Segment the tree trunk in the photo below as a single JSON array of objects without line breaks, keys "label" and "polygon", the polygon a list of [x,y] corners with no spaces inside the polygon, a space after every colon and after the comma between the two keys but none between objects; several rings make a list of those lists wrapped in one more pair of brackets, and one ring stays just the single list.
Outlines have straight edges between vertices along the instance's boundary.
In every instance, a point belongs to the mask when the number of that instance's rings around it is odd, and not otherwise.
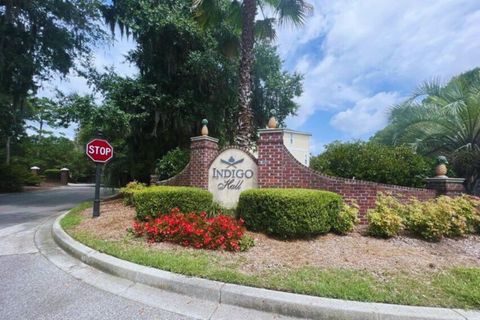
[{"label": "tree trunk", "polygon": [[40,153],[40,146],[43,136],[43,120],[40,116],[39,125],[39,127],[37,143],[36,148],[37,148],[36,152],[36,156],[39,157]]},{"label": "tree trunk", "polygon": [[7,166],[10,165],[10,157],[11,159],[10,150],[11,140],[11,136],[8,136],[6,140],[6,162],[5,162]]},{"label": "tree trunk", "polygon": [[241,59],[239,69],[239,109],[236,132],[235,141],[238,146],[245,147],[249,147],[251,143],[252,125],[252,111],[250,106],[252,90],[251,87],[251,69],[253,61],[254,31],[254,27],[256,12],[256,0],[244,0],[243,3],[242,13],[243,23],[241,39]]}]

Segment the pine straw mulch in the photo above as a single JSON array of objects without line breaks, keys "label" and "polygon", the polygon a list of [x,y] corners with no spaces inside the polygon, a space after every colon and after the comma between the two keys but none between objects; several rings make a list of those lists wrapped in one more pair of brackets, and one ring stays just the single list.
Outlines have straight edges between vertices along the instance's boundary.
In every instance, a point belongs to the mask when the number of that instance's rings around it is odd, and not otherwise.
[{"label": "pine straw mulch", "polygon": [[[312,267],[363,270],[379,274],[386,272],[399,272],[420,274],[426,272],[438,271],[452,267],[480,267],[480,236],[470,236],[459,239],[444,239],[437,243],[433,243],[409,237],[401,236],[387,240],[368,237],[357,231],[345,236],[330,234],[323,235],[309,240],[298,240],[284,241],[271,238],[259,233],[248,232],[255,240],[255,246],[246,252],[237,252],[205,251],[211,257],[225,265],[238,265],[238,270],[246,274],[253,274],[278,268],[295,268],[307,266]],[[87,232],[103,240],[126,240],[127,233],[126,229],[132,226],[135,214],[134,209],[123,205],[121,199],[102,203],[100,218],[91,219],[91,208],[80,213],[86,218],[73,230]],[[188,252],[197,250],[169,243],[157,243],[150,246],[140,239],[129,239],[136,242],[157,250],[164,250]]]}]

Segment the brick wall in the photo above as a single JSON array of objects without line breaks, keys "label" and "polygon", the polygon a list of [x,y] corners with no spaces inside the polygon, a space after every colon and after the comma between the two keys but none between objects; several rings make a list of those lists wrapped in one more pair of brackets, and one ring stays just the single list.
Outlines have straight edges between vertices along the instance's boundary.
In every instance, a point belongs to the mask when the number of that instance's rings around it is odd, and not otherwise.
[{"label": "brick wall", "polygon": [[191,137],[190,155],[190,159],[189,163],[183,171],[177,175],[169,179],[157,182],[156,185],[186,186],[190,186],[208,189],[208,173],[209,167],[218,154],[218,139],[207,136]]},{"label": "brick wall", "polygon": [[278,187],[279,188],[306,188],[327,190],[341,194],[344,198],[355,200],[360,207],[359,217],[362,223],[366,223],[365,213],[369,209],[375,206],[376,197],[379,192],[390,193],[400,199],[405,200],[415,197],[421,200],[427,200],[435,197],[437,191],[428,189],[411,188],[343,178],[327,176],[314,171],[297,161],[290,153],[283,143],[283,132],[279,129],[270,129],[268,130],[260,130],[260,135],[258,143],[259,158],[258,161],[259,167],[258,184],[260,188]]},{"label": "brick wall", "polygon": [[186,167],[178,174],[168,179],[156,182],[157,185],[178,186],[190,186],[190,163],[188,163]]},{"label": "brick wall", "polygon": [[[264,129],[259,131],[258,150],[258,188],[303,188],[327,190],[341,194],[346,200],[355,200],[360,208],[359,216],[361,223],[366,224],[365,212],[369,209],[375,207],[376,198],[378,193],[388,193],[402,200],[407,201],[413,197],[423,201],[431,199],[441,194],[453,194],[450,189],[457,193],[461,192],[461,185],[445,186],[446,191],[431,189],[412,188],[323,175],[305,166],[296,160],[283,143],[283,131],[279,129]],[[156,183],[162,185],[191,186],[208,189],[208,171],[210,165],[219,153],[218,146],[218,140],[207,136],[201,136],[191,138],[191,145],[190,162],[182,172],[172,178]]]}]

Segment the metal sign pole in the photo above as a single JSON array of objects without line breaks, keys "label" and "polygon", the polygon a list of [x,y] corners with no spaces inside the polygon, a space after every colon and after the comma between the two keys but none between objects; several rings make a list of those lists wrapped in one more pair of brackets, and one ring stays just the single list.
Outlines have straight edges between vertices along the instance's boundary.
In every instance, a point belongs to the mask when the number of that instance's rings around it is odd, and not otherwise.
[{"label": "metal sign pole", "polygon": [[102,164],[97,162],[96,165],[95,189],[95,194],[93,206],[93,217],[99,217],[100,215],[100,186],[102,171]]}]

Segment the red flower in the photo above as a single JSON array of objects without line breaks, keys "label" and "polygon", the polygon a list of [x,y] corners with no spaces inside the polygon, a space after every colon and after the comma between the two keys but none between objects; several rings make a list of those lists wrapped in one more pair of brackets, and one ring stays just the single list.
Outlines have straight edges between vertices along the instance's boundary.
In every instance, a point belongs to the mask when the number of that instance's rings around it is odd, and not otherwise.
[{"label": "red flower", "polygon": [[221,215],[213,218],[207,218],[207,214],[203,212],[198,215],[194,213],[182,214],[178,208],[173,208],[169,214],[165,215],[161,215],[157,218],[151,219],[144,223],[137,221],[134,222],[133,229],[136,236],[140,237],[145,235],[149,243],[165,241],[176,243],[185,246],[190,246],[196,248],[221,249],[225,250],[236,251],[240,250],[239,243],[244,234],[243,220],[238,221],[230,217]]}]

